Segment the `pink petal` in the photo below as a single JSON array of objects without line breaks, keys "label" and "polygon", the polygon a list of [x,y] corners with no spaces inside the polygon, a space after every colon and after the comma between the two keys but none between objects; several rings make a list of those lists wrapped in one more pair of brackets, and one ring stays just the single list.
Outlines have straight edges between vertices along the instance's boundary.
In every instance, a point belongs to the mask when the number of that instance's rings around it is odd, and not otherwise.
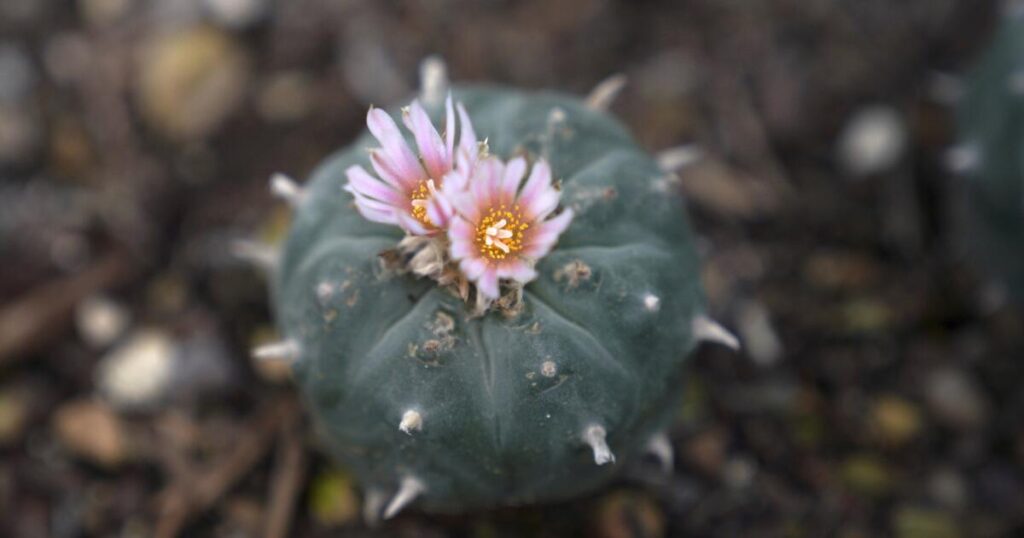
[{"label": "pink petal", "polygon": [[524,284],[534,280],[537,276],[537,271],[533,268],[531,263],[521,259],[513,259],[511,260],[504,260],[498,267],[498,278],[504,278],[511,279]]},{"label": "pink petal", "polygon": [[557,241],[558,237],[567,229],[573,217],[573,210],[567,209],[555,217],[527,230],[528,236],[525,241],[523,249],[520,254],[525,257],[536,260],[547,254]]},{"label": "pink petal", "polygon": [[381,149],[375,149],[370,151],[370,158],[372,166],[381,179],[393,187],[406,193],[413,191],[419,185],[420,178],[413,179],[405,177],[395,172],[386,158]]},{"label": "pink petal", "polygon": [[523,210],[526,219],[532,221],[539,221],[544,219],[553,211],[557,208],[561,196],[560,192],[552,188],[548,188],[540,192],[539,195],[527,200],[520,199],[520,204]]},{"label": "pink petal", "polygon": [[488,265],[486,269],[476,282],[478,290],[481,293],[486,297],[490,299],[495,299],[499,298],[499,291],[497,269],[494,265]]},{"label": "pink petal", "polygon": [[522,157],[518,157],[508,162],[504,170],[499,189],[499,203],[511,206],[515,198],[518,189],[526,170],[526,161]]},{"label": "pink petal", "polygon": [[393,225],[398,225],[398,220],[395,216],[395,212],[391,210],[382,211],[377,209],[371,208],[361,204],[359,199],[357,198],[355,203],[357,211],[366,219],[375,222]]},{"label": "pink petal", "polygon": [[445,142],[447,154],[450,159],[454,160],[454,155],[455,125],[455,118],[451,93],[449,91],[445,105],[446,113],[445,136],[446,140]]},{"label": "pink petal", "polygon": [[346,173],[349,183],[345,188],[351,192],[367,197],[382,201],[391,205],[401,207],[407,200],[405,196],[372,176],[359,165],[347,168]]},{"label": "pink petal", "polygon": [[551,173],[550,168],[545,160],[538,160],[534,165],[529,177],[519,196],[519,202],[522,206],[527,207],[531,206],[536,198],[541,195],[543,191],[551,186]]},{"label": "pink petal", "polygon": [[453,208],[449,200],[445,197],[443,193],[439,192],[429,198],[427,208],[427,216],[433,225],[438,228],[447,228],[450,220],[453,214]]},{"label": "pink petal", "polygon": [[465,108],[462,103],[458,103],[457,107],[461,128],[459,143],[460,148],[466,150],[471,158],[475,158],[478,152],[477,143],[477,138],[473,127]]},{"label": "pink petal", "polygon": [[463,218],[457,217],[452,219],[448,230],[448,234],[450,242],[450,255],[453,259],[458,260],[472,256],[477,250],[474,243],[475,235],[475,228]]},{"label": "pink petal", "polygon": [[381,143],[383,151],[383,159],[397,176],[408,181],[417,181],[423,178],[424,172],[419,162],[407,144],[393,119],[383,109],[371,108],[367,117],[367,124],[374,137]]},{"label": "pink petal", "polygon": [[398,220],[398,224],[409,233],[413,235],[429,235],[434,232],[434,230],[430,230],[419,221],[406,212],[399,212],[395,211]]},{"label": "pink petal", "polygon": [[460,268],[467,278],[473,281],[475,281],[481,277],[489,267],[487,261],[479,257],[465,258],[459,264]]},{"label": "pink petal", "polygon": [[413,134],[428,174],[431,178],[440,179],[451,167],[445,149],[444,143],[431,122],[429,117],[418,101],[413,101],[408,110],[403,112],[403,119],[405,124]]}]

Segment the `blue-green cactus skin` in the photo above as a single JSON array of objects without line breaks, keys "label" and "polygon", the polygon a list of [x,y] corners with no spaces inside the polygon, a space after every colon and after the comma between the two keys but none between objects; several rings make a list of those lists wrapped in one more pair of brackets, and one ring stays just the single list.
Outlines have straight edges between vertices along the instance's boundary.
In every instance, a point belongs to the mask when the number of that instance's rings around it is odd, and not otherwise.
[{"label": "blue-green cactus skin", "polygon": [[[548,159],[563,191],[562,203],[577,214],[553,251],[538,264],[539,278],[525,286],[522,312],[512,318],[495,310],[475,319],[465,302],[432,281],[382,271],[377,254],[394,247],[402,236],[401,230],[367,221],[356,212],[351,195],[343,191],[347,166],[369,166],[366,149],[378,145],[368,134],[327,160],[312,176],[290,232],[274,282],[274,304],[282,332],[302,347],[293,374],[331,451],[356,474],[365,487],[395,491],[404,477],[415,477],[425,488],[416,505],[427,510],[448,512],[562,499],[594,489],[608,479],[670,420],[679,399],[684,362],[696,344],[690,322],[703,311],[697,260],[681,197],[672,180],[635,142],[619,122],[566,95],[478,87],[453,89],[454,97],[466,105],[479,137],[488,141],[490,153],[506,159],[518,154]],[[582,434],[592,424],[603,427],[618,464],[598,465]],[[405,434],[398,427],[407,410],[420,412],[423,428]],[[441,110],[430,110],[437,125]]]},{"label": "blue-green cactus skin", "polygon": [[968,77],[966,94],[958,111],[958,121],[961,140],[974,155],[975,161],[969,171],[969,212],[967,240],[972,257],[979,262],[979,266],[1004,283],[1015,298],[1024,303],[1024,17],[1018,15],[1005,18],[990,45]]}]

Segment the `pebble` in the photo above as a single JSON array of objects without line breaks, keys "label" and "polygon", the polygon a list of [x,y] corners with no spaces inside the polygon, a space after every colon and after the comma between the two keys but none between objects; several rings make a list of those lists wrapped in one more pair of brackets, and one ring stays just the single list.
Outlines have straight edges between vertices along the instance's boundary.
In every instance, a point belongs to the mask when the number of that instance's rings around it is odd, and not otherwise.
[{"label": "pebble", "polygon": [[315,520],[325,527],[339,527],[354,521],[360,516],[360,502],[355,492],[351,477],[345,472],[334,469],[319,472],[312,481],[309,494],[310,511]]},{"label": "pebble", "polygon": [[125,342],[101,359],[97,372],[97,382],[100,393],[113,405],[119,409],[128,410],[142,410],[152,408],[165,397],[173,379],[176,344],[169,333],[161,329],[149,328],[138,330]]},{"label": "pebble", "polygon": [[252,25],[263,19],[268,11],[268,0],[204,0],[204,6],[213,19],[225,27],[236,29],[241,29]]},{"label": "pebble", "polygon": [[107,468],[113,468],[125,461],[128,455],[127,438],[124,425],[110,407],[101,402],[89,399],[81,399],[64,404],[56,413],[53,420],[53,427],[57,438],[63,446],[83,459]]},{"label": "pebble", "polygon": [[34,68],[27,55],[21,46],[11,43],[0,43],[0,103],[15,104],[30,96],[36,80],[36,74]]},{"label": "pebble", "polygon": [[951,367],[941,367],[929,373],[924,379],[924,394],[929,411],[940,422],[947,426],[958,429],[967,430],[979,428],[987,422],[990,412],[990,405],[975,382],[964,371]]},{"label": "pebble", "polygon": [[873,402],[869,418],[871,432],[884,444],[890,446],[902,446],[917,436],[922,428],[921,414],[917,406],[905,399],[898,396],[888,395],[879,398]]},{"label": "pebble", "polygon": [[600,538],[653,538],[665,536],[666,528],[665,516],[658,503],[647,494],[627,491],[616,491],[603,497],[598,504],[590,535]]},{"label": "pebble", "polygon": [[100,27],[107,26],[120,20],[126,13],[133,3],[133,0],[80,0],[77,2],[79,12],[86,23],[92,26]]},{"label": "pebble", "polygon": [[962,535],[954,519],[948,514],[938,510],[910,507],[901,507],[894,512],[893,521],[893,535],[897,538],[958,538]]},{"label": "pebble", "polygon": [[0,390],[0,447],[8,446],[21,440],[24,429],[27,424],[28,410],[25,394],[14,388],[5,387]]},{"label": "pebble", "polygon": [[888,493],[892,487],[891,472],[880,458],[871,454],[853,455],[846,459],[841,466],[841,476],[843,484],[850,490],[857,494],[875,498],[880,497]]},{"label": "pebble", "polygon": [[95,295],[87,298],[77,305],[75,313],[76,324],[79,333],[89,346],[96,348],[100,348],[108,346],[124,333],[130,322],[130,314],[126,308],[108,297],[101,295]]},{"label": "pebble", "polygon": [[42,144],[42,128],[33,107],[24,107],[0,104],[0,165],[7,164],[23,164],[35,157]]},{"label": "pebble", "polygon": [[246,93],[250,76],[249,60],[241,46],[228,34],[209,27],[197,26],[154,37],[143,47],[137,83],[137,96],[143,117],[156,130],[173,139],[194,140],[211,134],[241,105]]},{"label": "pebble", "polygon": [[859,110],[850,119],[839,136],[838,143],[839,160],[844,169],[851,175],[861,177],[888,171],[898,163],[905,151],[907,135],[903,120],[897,110],[885,105],[874,105]]},{"label": "pebble", "polygon": [[773,326],[768,312],[761,304],[754,302],[747,302],[739,311],[737,319],[737,326],[747,355],[757,364],[764,367],[773,366],[783,354],[782,344]]},{"label": "pebble", "polygon": [[961,473],[950,467],[943,467],[933,471],[928,478],[927,485],[928,494],[938,505],[951,510],[962,510],[968,505],[970,495],[967,483]]}]

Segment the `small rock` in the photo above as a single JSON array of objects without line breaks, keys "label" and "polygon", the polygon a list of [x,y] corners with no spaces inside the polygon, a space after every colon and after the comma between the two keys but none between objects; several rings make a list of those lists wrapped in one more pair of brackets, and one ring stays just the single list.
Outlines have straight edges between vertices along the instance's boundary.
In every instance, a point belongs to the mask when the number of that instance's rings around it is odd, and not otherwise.
[{"label": "small rock", "polygon": [[898,396],[883,396],[875,401],[872,405],[869,418],[871,431],[882,443],[891,446],[901,446],[916,437],[922,429],[922,422],[919,410],[914,404]]},{"label": "small rock", "polygon": [[124,425],[111,408],[101,402],[90,400],[77,400],[65,404],[58,410],[54,418],[53,425],[58,440],[68,449],[79,456],[103,467],[112,468],[125,461],[128,455],[127,439]]},{"label": "small rock", "polygon": [[603,497],[598,504],[596,516],[592,526],[592,535],[601,538],[653,538],[665,536],[666,528],[665,516],[658,504],[647,494],[622,491],[617,491]]},{"label": "small rock", "polygon": [[890,169],[900,160],[904,153],[907,135],[904,123],[897,111],[887,106],[870,106],[860,110],[850,119],[840,135],[838,145],[839,160],[846,171],[853,176],[864,176],[884,172]]},{"label": "small rock", "polygon": [[30,95],[35,84],[36,74],[32,64],[21,46],[10,43],[0,43],[0,103],[15,104],[21,101]]},{"label": "small rock", "polygon": [[748,302],[740,309],[737,320],[737,325],[746,352],[756,364],[767,367],[776,363],[783,353],[782,344],[771,322],[768,312],[760,303]]},{"label": "small rock", "polygon": [[757,466],[751,459],[742,457],[736,457],[729,460],[724,466],[722,470],[722,480],[726,486],[734,490],[744,490],[750,487],[757,473]]},{"label": "small rock", "polygon": [[14,164],[23,164],[35,157],[42,144],[42,128],[33,107],[24,107],[0,104],[0,165],[9,163]]},{"label": "small rock", "polygon": [[873,455],[866,454],[849,457],[841,466],[841,478],[845,486],[854,493],[870,497],[880,497],[888,493],[892,488],[891,472],[884,464],[882,460]]},{"label": "small rock", "polygon": [[108,297],[100,295],[96,295],[87,298],[77,305],[75,314],[76,322],[79,333],[88,344],[95,348],[101,348],[109,345],[124,332],[129,323],[130,316],[126,308]]},{"label": "small rock", "polygon": [[155,37],[144,47],[139,66],[139,78],[137,82],[138,99],[144,118],[156,129],[171,138],[182,140],[191,140],[209,135],[220,126],[244,100],[250,74],[249,61],[243,49],[232,37],[220,31],[207,27],[195,27]]},{"label": "small rock", "polygon": [[930,497],[941,506],[953,510],[963,510],[969,502],[969,490],[963,476],[953,468],[939,468],[929,475],[927,488]]},{"label": "small rock", "polygon": [[684,444],[684,456],[687,461],[711,476],[720,476],[721,470],[726,460],[727,436],[724,431],[717,429],[711,429],[698,434]]},{"label": "small rock", "polygon": [[229,28],[239,29],[247,27],[261,20],[267,14],[268,0],[204,0],[204,4],[207,10],[216,21]]},{"label": "small rock", "polygon": [[360,502],[354,491],[353,484],[350,476],[339,470],[327,470],[320,473],[313,479],[309,494],[310,510],[314,518],[322,525],[326,527],[339,527],[354,521],[359,517],[360,509]]},{"label": "small rock", "polygon": [[116,22],[125,15],[132,3],[132,0],[79,0],[78,5],[79,11],[87,24],[98,27],[106,26]]},{"label": "small rock", "polygon": [[977,385],[964,371],[949,367],[943,367],[930,372],[924,380],[924,394],[929,410],[938,421],[952,428],[967,430],[979,428],[987,422],[990,412],[990,405]]},{"label": "small rock", "polygon": [[0,447],[8,446],[21,440],[28,417],[28,406],[24,394],[16,389],[5,387],[0,390]]},{"label": "small rock", "polygon": [[896,510],[893,517],[893,533],[896,538],[959,538],[961,533],[954,519],[949,515],[941,511],[912,507],[903,507]]},{"label": "small rock", "polygon": [[174,375],[174,356],[176,352],[176,344],[166,331],[159,329],[144,329],[136,332],[125,342],[102,359],[98,367],[98,389],[115,407],[128,410],[138,410],[151,408],[165,397]]}]

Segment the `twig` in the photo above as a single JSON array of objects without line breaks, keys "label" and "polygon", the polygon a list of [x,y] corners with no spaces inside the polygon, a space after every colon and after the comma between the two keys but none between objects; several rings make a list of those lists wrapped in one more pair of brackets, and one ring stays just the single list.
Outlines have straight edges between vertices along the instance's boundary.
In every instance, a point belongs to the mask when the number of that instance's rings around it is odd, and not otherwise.
[{"label": "twig", "polygon": [[279,443],[280,450],[278,459],[271,482],[266,519],[265,538],[286,538],[290,527],[295,505],[306,469],[306,454],[301,437],[295,428],[284,428]]},{"label": "twig", "polygon": [[75,306],[88,295],[98,290],[115,285],[129,274],[129,263],[122,254],[110,254],[83,272],[44,284],[28,292],[0,311],[0,365],[21,358],[49,342],[57,341],[59,333],[70,323]]},{"label": "twig", "polygon": [[156,538],[174,538],[191,518],[208,510],[243,476],[262,459],[268,450],[274,436],[284,424],[292,423],[297,408],[292,400],[278,400],[268,405],[251,421],[240,438],[233,444],[234,450],[222,455],[209,465],[201,469],[195,469],[179,474],[159,496],[159,517],[155,534]]}]

